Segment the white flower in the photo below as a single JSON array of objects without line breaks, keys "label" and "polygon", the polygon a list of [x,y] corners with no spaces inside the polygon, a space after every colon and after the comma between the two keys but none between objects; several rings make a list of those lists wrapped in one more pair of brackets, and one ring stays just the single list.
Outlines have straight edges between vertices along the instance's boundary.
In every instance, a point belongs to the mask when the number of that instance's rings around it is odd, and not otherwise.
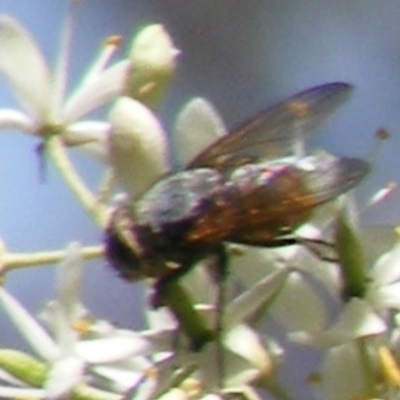
[{"label": "white flower", "polygon": [[220,137],[227,134],[227,130],[220,116],[211,103],[201,98],[195,98],[186,104],[179,114],[175,125],[174,136],[174,141],[177,160],[182,167],[188,163],[200,152]]},{"label": "white flower", "polygon": [[348,341],[381,334],[389,330],[392,324],[391,313],[400,310],[400,265],[399,261],[400,251],[400,243],[395,233],[391,228],[381,229],[366,229],[361,232],[361,249],[363,253],[365,265],[360,266],[364,271],[363,280],[364,292],[363,296],[354,296],[346,300],[340,314],[330,328],[315,335],[309,342],[319,346],[332,346],[344,343]]},{"label": "white flower", "polygon": [[[164,132],[152,112],[144,104],[156,104],[163,94],[174,71],[178,52],[173,46],[172,40],[162,26],[157,24],[145,27],[134,37],[130,57],[108,67],[107,65],[122,39],[118,37],[111,37],[106,41],[102,51],[70,97],[65,96],[72,28],[70,18],[65,29],[57,68],[52,72],[37,44],[27,31],[16,21],[6,15],[0,19],[0,71],[6,78],[12,87],[24,111],[9,109],[0,109],[0,128],[15,128],[45,140],[58,134],[66,146],[78,146],[113,166],[119,182],[127,192],[139,194],[155,179],[167,171],[168,161]],[[122,94],[126,96],[116,103],[110,114],[110,122],[81,120],[83,116],[116,99]],[[141,103],[128,97],[140,99]],[[150,155],[149,162],[145,160]]]},{"label": "white flower", "polygon": [[166,89],[174,71],[178,52],[174,47],[171,39],[163,27],[157,24],[146,27],[138,33],[133,43],[130,58],[130,66],[124,88],[124,96],[117,100],[109,114],[110,129],[108,133],[106,145],[108,158],[118,182],[122,187],[132,198],[140,196],[154,181],[167,172],[170,168],[166,135],[152,110],[148,107],[156,105],[160,100]]},{"label": "white flower", "polygon": [[345,400],[350,400],[360,398],[368,398],[368,376],[363,366],[363,362],[359,347],[356,342],[348,342],[348,343],[332,348],[329,352],[324,364],[322,372],[323,376],[324,393],[323,398],[330,400],[336,400],[339,398]]},{"label": "white flower", "polygon": [[110,112],[109,118],[112,128],[109,135],[109,153],[110,161],[117,179],[126,192],[133,196],[138,197],[157,179],[169,170],[169,161],[166,134],[152,111],[143,104],[136,100],[126,97],[121,97],[115,104]]},{"label": "white flower", "polygon": [[243,254],[235,257],[231,257],[231,268],[233,275],[249,288],[255,285],[265,276],[272,275],[285,268],[290,267],[291,269],[278,295],[269,306],[268,313],[283,326],[291,339],[296,341],[303,337],[307,337],[321,331],[326,325],[328,318],[328,314],[324,305],[307,276],[309,274],[325,283],[331,284],[335,275],[332,266],[322,261],[300,246],[291,246],[287,248],[275,249],[243,248]]},{"label": "white flower", "polygon": [[70,39],[72,27],[67,24],[59,58],[57,69],[52,73],[39,47],[29,33],[17,21],[7,16],[1,16],[0,21],[0,72],[6,77],[21,105],[24,111],[5,109],[0,109],[0,128],[15,128],[44,139],[55,134],[61,134],[66,143],[72,145],[84,145],[103,137],[108,129],[108,124],[96,121],[77,121],[84,115],[98,108],[115,98],[122,91],[130,61],[124,60],[108,68],[104,68],[118,46],[119,40],[112,38],[107,41],[101,53],[81,82],[72,96],[67,100],[65,96],[65,85],[67,77]]},{"label": "white flower", "polygon": [[400,273],[400,246],[398,237],[391,228],[361,229],[361,249],[364,255],[365,269],[370,264],[370,268],[365,270],[365,274],[363,295],[349,298],[344,304],[340,314],[330,328],[316,335],[308,342],[315,346],[331,347],[327,350],[324,360],[322,372],[323,376],[322,384],[325,395],[328,399],[344,398],[349,400],[359,397],[384,397],[385,390],[389,390],[390,383],[382,382],[377,377],[375,369],[382,368],[381,375],[385,374],[385,366],[379,362],[379,346],[396,347],[398,330],[393,321],[393,315],[399,315],[400,301],[399,287]]},{"label": "white flower", "polygon": [[[79,289],[82,271],[82,261],[80,257],[80,247],[74,243],[67,251],[66,259],[59,265],[60,273],[57,292],[59,297],[47,306],[42,316],[48,324],[51,331],[51,335],[4,289],[0,287],[0,304],[38,356],[50,367],[43,385],[46,397],[52,399],[61,398],[81,384],[92,383],[93,379],[88,380],[88,376],[98,369],[99,375],[115,378],[113,389],[118,391],[127,389],[127,380],[128,376],[130,385],[140,381],[153,364],[148,361],[144,363],[145,357],[151,349],[151,343],[141,335],[136,333],[113,328],[110,324],[99,321],[91,323],[86,331],[80,334],[79,326],[90,317],[79,300]],[[0,397],[5,397],[7,392],[4,388],[0,387]],[[103,365],[107,365],[107,371],[102,371]]]},{"label": "white flower", "polygon": [[365,298],[376,310],[380,311],[387,312],[393,309],[399,311],[400,309],[400,239],[391,250],[381,255],[381,256],[374,265],[369,275],[370,282],[367,286],[367,290]]},{"label": "white flower", "polygon": [[162,25],[158,24],[153,24],[142,29],[134,40],[130,53],[131,67],[132,70],[128,77],[124,94],[136,99],[152,107],[158,104],[162,98],[174,73],[176,63],[176,59],[180,52],[175,47],[169,35]]},{"label": "white flower", "polygon": [[[109,115],[111,126],[108,143],[110,161],[117,179],[124,190],[134,198],[139,197],[153,183],[172,168],[167,136],[160,123],[152,110],[139,101],[126,97],[121,97],[112,108]],[[174,135],[174,147],[176,151],[176,157],[182,166],[191,159],[202,149],[213,142],[216,138],[226,133],[223,123],[216,111],[210,103],[202,99],[194,99],[187,104],[180,113],[177,119]]]}]

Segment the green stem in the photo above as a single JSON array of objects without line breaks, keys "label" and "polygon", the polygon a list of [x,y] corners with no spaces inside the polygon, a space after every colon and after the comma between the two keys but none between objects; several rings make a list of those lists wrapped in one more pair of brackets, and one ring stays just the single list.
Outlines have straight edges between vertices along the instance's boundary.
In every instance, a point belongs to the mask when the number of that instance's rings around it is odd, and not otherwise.
[{"label": "green stem", "polygon": [[190,341],[192,350],[198,351],[208,342],[214,339],[217,333],[210,330],[206,325],[205,321],[199,313],[194,307],[192,298],[186,290],[181,286],[179,282],[172,281],[163,287],[162,298],[164,305],[168,307],[170,311],[174,314],[175,318],[179,321],[180,327]]},{"label": "green stem", "polygon": [[97,198],[98,199],[98,203],[102,204],[106,204],[110,199],[113,193],[113,190],[115,182],[115,176],[114,172],[112,168],[108,168],[105,172],[103,176],[103,178],[99,186]]},{"label": "green stem", "polygon": [[71,396],[71,400],[121,400],[121,395],[109,392],[89,386],[85,385],[80,385],[72,392]]},{"label": "green stem", "polygon": [[358,237],[356,232],[343,213],[340,213],[337,218],[336,223],[335,240],[337,252],[339,259],[339,264],[343,281],[343,291],[342,295],[345,301],[346,301],[353,297],[357,297],[361,298],[365,295],[367,280],[366,271],[363,251]]},{"label": "green stem", "polygon": [[[49,251],[26,254],[22,253],[6,253],[0,260],[0,276],[11,270],[16,269],[47,264],[53,264],[59,262],[66,257],[66,250],[57,250],[55,251]],[[83,248],[81,254],[84,259],[97,259],[103,255],[103,250],[102,246],[89,246]]]},{"label": "green stem", "polygon": [[108,218],[107,208],[99,203],[92,193],[87,187],[76,170],[74,166],[70,161],[64,146],[59,137],[53,136],[47,141],[47,149],[52,159],[65,181],[82,205],[94,219],[99,226],[104,226]]},{"label": "green stem", "polygon": [[[9,349],[0,349],[0,367],[11,375],[17,378],[32,387],[37,388],[42,388],[45,384],[49,372],[49,368],[46,364],[23,352]],[[87,385],[81,384],[76,387],[72,392],[69,398],[73,400],[117,400],[121,399],[121,395],[98,389]]]},{"label": "green stem", "polygon": [[376,381],[375,377],[374,370],[370,354],[368,350],[368,346],[367,339],[360,338],[362,339],[357,340],[357,344],[360,358],[360,364],[363,368],[364,378],[366,386],[366,391],[365,395],[369,398],[375,398],[379,397],[375,386]]}]

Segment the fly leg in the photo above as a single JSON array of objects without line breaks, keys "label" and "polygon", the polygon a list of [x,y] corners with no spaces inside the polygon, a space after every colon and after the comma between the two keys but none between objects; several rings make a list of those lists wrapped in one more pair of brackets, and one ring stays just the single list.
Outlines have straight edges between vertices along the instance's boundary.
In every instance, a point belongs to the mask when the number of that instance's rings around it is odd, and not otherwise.
[{"label": "fly leg", "polygon": [[210,265],[209,269],[217,286],[216,309],[216,325],[215,327],[217,344],[216,357],[216,361],[218,377],[218,386],[221,390],[224,386],[224,382],[226,367],[224,356],[223,338],[224,330],[224,309],[226,301],[226,297],[228,270],[228,255],[225,247],[223,244],[217,248],[214,253],[215,259],[214,264]]},{"label": "fly leg", "polygon": [[[154,291],[151,300],[151,305],[155,308],[163,306],[167,307],[171,312],[179,324],[179,328],[189,340],[191,350],[198,351],[207,343],[213,340],[217,337],[217,331],[208,327],[203,318],[194,307],[194,301],[191,296],[181,284],[181,278],[201,260],[205,259],[215,254],[218,260],[216,264],[225,266],[226,263],[221,264],[219,259],[221,252],[219,248],[223,246],[218,246],[218,253],[215,249],[215,245],[210,255],[210,248],[208,247],[201,252],[186,251],[179,254],[185,254],[185,258],[181,256],[177,267],[172,269],[156,281],[153,288]],[[216,279],[226,274],[218,271],[218,267],[215,267]]]},{"label": "fly leg", "polygon": [[335,244],[324,240],[325,239],[309,238],[298,236],[288,236],[276,239],[268,243],[265,247],[283,247],[293,245],[302,245],[317,258],[323,261],[335,263],[338,262],[338,258],[334,251],[336,251]]},{"label": "fly leg", "polygon": [[[201,257],[192,255],[182,262],[180,266],[158,280],[154,286],[154,294],[151,301],[153,307],[166,306],[173,313],[179,324],[180,328],[189,340],[191,349],[198,352],[207,343],[214,340],[217,342],[216,351],[216,361],[218,377],[218,386],[222,389],[225,373],[225,366],[223,350],[224,316],[224,311],[226,292],[226,281],[228,273],[228,256],[224,244],[220,244],[217,246],[213,246],[202,253]],[[211,259],[207,264],[207,268],[215,283],[217,288],[217,295],[215,301],[215,326],[211,329],[205,325],[203,318],[196,311],[193,306],[193,301],[190,296],[180,285],[180,278],[186,274],[197,262],[204,259]]]}]

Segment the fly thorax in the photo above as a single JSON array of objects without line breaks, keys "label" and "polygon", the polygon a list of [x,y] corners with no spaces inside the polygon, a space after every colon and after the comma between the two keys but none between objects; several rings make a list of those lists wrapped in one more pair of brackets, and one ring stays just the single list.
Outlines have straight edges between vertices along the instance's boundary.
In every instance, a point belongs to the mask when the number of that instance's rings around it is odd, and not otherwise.
[{"label": "fly thorax", "polygon": [[204,202],[208,201],[213,192],[221,185],[222,178],[216,171],[209,169],[202,168],[178,173],[155,184],[135,205],[134,209],[135,221],[140,227],[164,238],[168,241],[180,240],[182,237],[201,213]]}]

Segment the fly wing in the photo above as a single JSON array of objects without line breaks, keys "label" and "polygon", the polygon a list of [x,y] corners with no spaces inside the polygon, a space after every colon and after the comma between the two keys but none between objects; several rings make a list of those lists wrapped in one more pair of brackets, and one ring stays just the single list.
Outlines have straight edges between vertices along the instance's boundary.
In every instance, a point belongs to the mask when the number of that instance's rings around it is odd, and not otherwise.
[{"label": "fly wing", "polygon": [[[371,167],[368,162],[364,160],[355,158],[337,158],[328,154],[319,154],[319,155],[307,157],[299,161],[297,165],[302,166],[303,175],[305,184],[309,191],[313,193],[314,203],[314,207],[318,205],[332,200],[353,188],[365,177]],[[308,158],[311,161],[308,167]]]},{"label": "fly wing", "polygon": [[249,163],[255,163],[266,160],[288,156],[296,145],[319,128],[350,95],[352,88],[349,84],[337,82],[318,86],[299,93],[282,102],[275,105],[249,120],[226,136],[218,140],[201,153],[188,165],[187,169],[208,167],[220,170],[225,170]]},{"label": "fly wing", "polygon": [[241,221],[241,225],[236,227],[227,241],[251,245],[270,246],[280,239],[283,234],[289,234],[308,219],[316,207],[333,199],[357,185],[362,178],[366,175],[369,169],[368,163],[360,159],[346,158],[337,158],[327,155],[320,155],[302,159],[298,164],[288,165],[281,173],[277,173],[274,179],[269,180],[270,184],[262,184],[255,186],[253,191],[241,199],[244,205],[243,209],[246,214],[243,218],[236,218]]}]

